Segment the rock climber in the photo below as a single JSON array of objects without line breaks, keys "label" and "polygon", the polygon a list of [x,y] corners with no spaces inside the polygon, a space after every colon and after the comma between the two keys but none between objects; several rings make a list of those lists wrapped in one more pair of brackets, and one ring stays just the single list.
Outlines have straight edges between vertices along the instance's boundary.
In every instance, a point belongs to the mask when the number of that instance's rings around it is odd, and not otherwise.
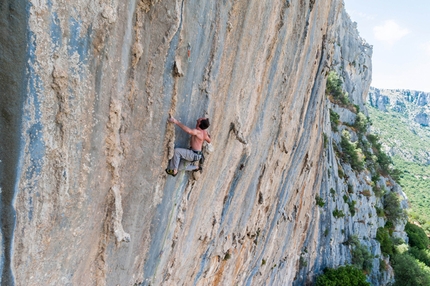
[{"label": "rock climber", "polygon": [[[201,118],[197,119],[196,127],[193,129],[189,128],[173,117],[168,118],[169,122],[177,125],[183,130],[187,133],[191,135],[190,144],[190,149],[180,148],[175,148],[173,158],[169,162],[167,170],[166,168],[166,173],[173,176],[177,175],[181,159],[191,162],[195,162],[200,160],[203,156],[202,150],[203,142],[211,143],[211,139],[206,129],[210,126],[209,118]],[[188,171],[193,171],[202,170],[201,166],[191,165],[185,169]]]}]

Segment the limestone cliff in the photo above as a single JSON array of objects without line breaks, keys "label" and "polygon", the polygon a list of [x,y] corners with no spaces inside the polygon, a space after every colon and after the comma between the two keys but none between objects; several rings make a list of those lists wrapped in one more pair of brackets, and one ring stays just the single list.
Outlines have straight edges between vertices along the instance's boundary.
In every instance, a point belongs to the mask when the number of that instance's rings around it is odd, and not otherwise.
[{"label": "limestone cliff", "polygon": [[415,122],[424,127],[429,127],[430,123],[430,93],[410,90],[394,90],[386,89],[370,88],[368,100],[370,105],[386,112],[388,109],[401,114],[408,118],[411,122]]},{"label": "limestone cliff", "polygon": [[[0,59],[10,70],[1,70],[2,81],[8,88],[2,96],[0,128],[5,135],[1,140],[2,272],[2,283],[25,285],[282,285],[309,283],[327,266],[337,266],[351,261],[348,247],[341,243],[354,233],[378,255],[379,245],[374,239],[376,228],[384,222],[373,215],[371,206],[380,202],[370,196],[361,195],[365,187],[366,173],[357,173],[338,161],[332,148],[340,139],[339,133],[330,131],[329,108],[337,108],[342,121],[354,120],[355,115],[332,105],[325,95],[326,78],[330,67],[342,74],[351,100],[363,110],[371,75],[371,48],[362,41],[339,0],[265,1],[226,0],[222,1],[192,0],[63,1],[7,0],[1,4],[2,38]],[[208,154],[200,177],[181,172],[177,177],[167,177],[164,171],[174,145],[187,147],[188,135],[166,122],[170,113],[191,127],[199,116],[208,116],[213,124],[209,128],[215,151]],[[350,195],[360,206],[354,218],[335,219],[333,209],[348,207],[341,199],[349,183],[357,190]],[[315,205],[316,193],[327,201],[324,209]],[[391,276],[381,277],[373,270],[371,281],[388,281]],[[390,180],[381,178],[379,184],[396,189]],[[339,177],[338,168],[342,168],[349,179]],[[329,148],[324,146],[324,133],[330,140]]]}]

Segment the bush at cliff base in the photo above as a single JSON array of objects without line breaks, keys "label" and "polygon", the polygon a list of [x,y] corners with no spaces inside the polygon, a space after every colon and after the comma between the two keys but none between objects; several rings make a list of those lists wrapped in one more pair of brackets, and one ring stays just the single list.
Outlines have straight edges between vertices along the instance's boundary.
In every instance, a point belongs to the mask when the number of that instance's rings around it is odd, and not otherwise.
[{"label": "bush at cliff base", "polygon": [[406,227],[405,225],[405,230],[409,238],[409,245],[412,247],[416,247],[419,249],[427,249],[429,245],[429,240],[424,230],[420,227],[414,224],[407,222]]},{"label": "bush at cliff base", "polygon": [[423,263],[418,261],[408,254],[404,252],[404,254],[395,254],[391,260],[391,264],[393,268],[395,276],[395,281],[394,286],[420,286],[418,285],[426,286],[430,285],[430,274]]},{"label": "bush at cliff base", "polygon": [[370,286],[370,284],[366,281],[366,277],[361,270],[349,265],[345,265],[347,266],[342,266],[336,269],[332,269],[328,268],[324,270],[324,274],[318,277],[316,282],[316,286]]}]

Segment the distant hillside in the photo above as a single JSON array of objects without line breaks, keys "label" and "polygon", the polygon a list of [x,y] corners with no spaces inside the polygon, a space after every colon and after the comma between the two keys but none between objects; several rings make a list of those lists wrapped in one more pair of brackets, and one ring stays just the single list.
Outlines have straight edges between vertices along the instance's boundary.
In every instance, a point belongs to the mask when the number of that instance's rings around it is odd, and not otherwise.
[{"label": "distant hillside", "polygon": [[407,90],[391,90],[371,88],[369,92],[368,100],[369,106],[369,116],[373,124],[372,128],[374,133],[378,134],[388,154],[392,156],[394,166],[403,172],[400,182],[409,199],[411,206],[411,215],[419,220],[423,223],[427,222],[425,225],[426,230],[430,232],[430,129],[429,125],[430,113],[430,93]]}]

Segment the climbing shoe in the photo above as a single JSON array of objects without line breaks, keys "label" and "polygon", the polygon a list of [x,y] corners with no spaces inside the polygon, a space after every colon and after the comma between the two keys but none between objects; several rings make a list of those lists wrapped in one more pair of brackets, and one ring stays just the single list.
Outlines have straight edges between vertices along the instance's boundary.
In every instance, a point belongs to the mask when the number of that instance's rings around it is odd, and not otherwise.
[{"label": "climbing shoe", "polygon": [[198,172],[202,173],[202,167],[200,166],[196,169],[192,171],[195,172],[200,171]]},{"label": "climbing shoe", "polygon": [[174,177],[178,174],[174,174],[174,170],[166,169],[165,170],[167,174],[172,176]]}]

